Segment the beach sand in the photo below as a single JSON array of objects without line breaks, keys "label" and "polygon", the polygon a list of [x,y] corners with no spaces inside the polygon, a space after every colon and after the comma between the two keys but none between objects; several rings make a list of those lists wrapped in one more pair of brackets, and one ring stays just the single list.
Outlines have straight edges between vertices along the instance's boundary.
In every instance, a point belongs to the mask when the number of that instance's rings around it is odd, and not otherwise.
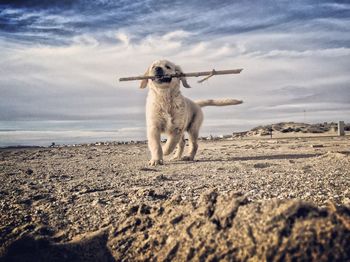
[{"label": "beach sand", "polygon": [[350,259],[350,137],[320,136],[293,138],[284,134],[284,138],[244,138],[200,141],[196,160],[192,162],[165,160],[165,165],[153,167],[147,165],[150,156],[146,144],[104,145],[83,145],[72,147],[5,149],[0,150],[0,261],[72,261],[127,261],[152,259],[162,261],[200,260],[204,261],[235,260],[277,261],[292,258],[320,261],[330,259]]}]

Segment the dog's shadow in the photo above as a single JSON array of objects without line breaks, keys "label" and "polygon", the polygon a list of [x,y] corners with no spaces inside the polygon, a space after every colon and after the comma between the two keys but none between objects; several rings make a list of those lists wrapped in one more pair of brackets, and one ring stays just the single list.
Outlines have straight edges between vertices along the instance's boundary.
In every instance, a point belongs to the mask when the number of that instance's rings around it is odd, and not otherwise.
[{"label": "dog's shadow", "polygon": [[307,154],[283,154],[269,155],[247,156],[237,157],[215,158],[200,158],[193,161],[181,161],[171,160],[170,163],[173,164],[180,164],[189,163],[193,164],[207,162],[229,162],[248,161],[252,161],[273,160],[289,160],[300,159],[316,157],[323,155],[323,153],[309,153]]},{"label": "dog's shadow", "polygon": [[208,159],[202,158],[204,159],[199,159],[198,162],[213,162],[242,161],[251,161],[272,160],[288,160],[299,159],[310,158],[320,156],[323,154],[321,153],[311,153],[307,154],[286,154],[266,155],[252,156],[234,157],[230,157],[223,159]]}]

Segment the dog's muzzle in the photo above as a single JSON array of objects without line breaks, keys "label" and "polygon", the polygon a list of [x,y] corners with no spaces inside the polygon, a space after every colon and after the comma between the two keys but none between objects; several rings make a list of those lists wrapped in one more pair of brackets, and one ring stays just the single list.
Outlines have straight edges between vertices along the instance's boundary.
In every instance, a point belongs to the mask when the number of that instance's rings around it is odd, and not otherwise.
[{"label": "dog's muzzle", "polygon": [[157,67],[154,69],[154,73],[155,79],[152,81],[155,81],[157,83],[170,83],[172,79],[172,77],[165,75],[163,69],[161,67]]},{"label": "dog's muzzle", "polygon": [[155,79],[153,81],[157,82],[158,83],[170,83],[172,79],[173,78],[166,75],[155,75]]}]

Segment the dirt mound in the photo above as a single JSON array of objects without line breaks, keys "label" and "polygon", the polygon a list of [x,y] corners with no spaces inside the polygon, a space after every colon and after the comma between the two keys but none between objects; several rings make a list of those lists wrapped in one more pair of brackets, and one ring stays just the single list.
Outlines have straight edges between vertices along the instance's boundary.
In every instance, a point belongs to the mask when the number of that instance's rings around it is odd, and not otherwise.
[{"label": "dirt mound", "polygon": [[216,261],[220,260],[243,261],[250,259],[257,261],[282,261],[286,260],[321,261],[325,260],[344,261],[350,258],[350,210],[345,208],[338,208],[331,204],[326,209],[321,209],[309,204],[294,200],[272,200],[260,202],[249,203],[245,197],[234,194],[220,196],[215,190],[201,198],[200,203],[182,203],[174,204],[175,200],[167,202],[158,208],[143,206],[133,208],[128,217],[115,231],[110,242],[111,249],[118,260],[138,259],[136,260],[183,261],[189,260],[200,261]]},{"label": "dirt mound", "polygon": [[249,202],[245,197],[235,193],[221,195],[214,189],[201,197],[198,201],[190,202],[178,196],[151,206],[144,204],[131,206],[123,222],[116,226],[94,233],[78,237],[72,241],[64,243],[55,243],[53,239],[36,236],[23,236],[8,246],[1,261],[47,261],[48,257],[50,261],[96,261],[210,261],[244,261],[248,260],[257,261],[348,261],[350,257],[350,210],[345,207],[337,207],[332,204],[325,208],[318,208],[310,204],[295,200],[271,200],[256,202]]}]

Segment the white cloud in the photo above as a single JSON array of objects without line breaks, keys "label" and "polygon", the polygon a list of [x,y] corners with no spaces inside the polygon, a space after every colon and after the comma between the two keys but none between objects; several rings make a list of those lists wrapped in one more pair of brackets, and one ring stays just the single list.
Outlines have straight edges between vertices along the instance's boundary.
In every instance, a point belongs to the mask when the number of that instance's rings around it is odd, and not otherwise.
[{"label": "white cloud", "polygon": [[[51,47],[39,45],[25,48],[16,45],[2,50],[2,56],[7,62],[0,65],[0,90],[8,94],[10,88],[13,101],[21,104],[28,97],[25,106],[16,108],[19,115],[23,107],[23,114],[32,107],[36,113],[47,110],[53,114],[67,114],[96,117],[104,115],[109,117],[118,111],[133,112],[142,115],[146,91],[138,89],[138,82],[117,82],[118,77],[140,75],[154,59],[167,58],[182,66],[185,71],[199,71],[215,69],[245,68],[240,75],[213,77],[201,85],[196,83],[196,78],[189,79],[192,89],[183,91],[185,95],[194,99],[227,97],[242,98],[246,103],[238,108],[210,108],[208,116],[213,119],[223,112],[228,115],[239,114],[247,121],[255,121],[256,114],[250,112],[257,112],[269,105],[281,106],[279,114],[285,116],[289,113],[283,111],[294,97],[273,92],[285,86],[301,86],[311,88],[313,93],[318,85],[327,84],[331,86],[343,85],[349,82],[348,71],[350,64],[350,50],[345,47],[296,50],[292,49],[276,49],[271,38],[276,39],[277,44],[295,36],[295,33],[222,36],[205,40],[193,41],[193,34],[182,30],[177,30],[164,35],[152,34],[138,41],[128,30],[117,30],[114,35],[121,42],[114,44],[99,43],[94,36],[85,34],[79,37],[69,46]],[[258,115],[262,122],[272,113],[267,110],[263,117]],[[0,99],[2,106],[10,105],[5,98]],[[318,108],[317,101],[310,102],[310,107]],[[39,101],[44,104],[43,109],[37,108]],[[263,43],[260,49],[257,43]],[[297,39],[302,42],[303,36]]]},{"label": "white cloud", "polygon": [[165,41],[178,40],[185,39],[194,34],[187,31],[181,30],[177,30],[175,31],[174,31],[167,33],[161,38],[165,40]]},{"label": "white cloud", "polygon": [[128,46],[130,42],[130,38],[129,37],[126,33],[122,32],[117,32],[116,34],[116,38],[126,46]]},{"label": "white cloud", "polygon": [[86,34],[82,34],[84,35],[81,35],[73,37],[73,45],[76,46],[85,46],[94,47],[98,47],[99,43],[99,42],[96,38],[91,35]]},{"label": "white cloud", "polygon": [[320,4],[323,6],[327,8],[331,8],[339,11],[350,10],[350,4],[342,3],[323,3],[325,4]]},{"label": "white cloud", "polygon": [[343,47],[341,48],[329,48],[325,49],[309,50],[300,51],[292,50],[274,50],[270,51],[267,53],[262,55],[262,57],[281,57],[282,59],[289,58],[311,57],[311,56],[315,57],[332,58],[342,57],[346,56],[350,56],[350,48],[347,48]]}]

